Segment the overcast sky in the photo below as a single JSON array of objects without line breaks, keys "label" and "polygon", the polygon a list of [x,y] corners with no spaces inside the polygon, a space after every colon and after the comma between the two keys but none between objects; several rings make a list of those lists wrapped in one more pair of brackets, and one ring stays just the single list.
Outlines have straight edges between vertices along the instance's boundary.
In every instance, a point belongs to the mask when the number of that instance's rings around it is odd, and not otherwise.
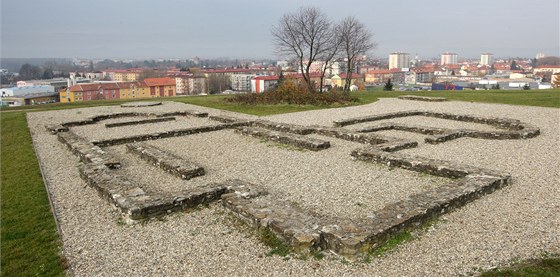
[{"label": "overcast sky", "polygon": [[469,0],[461,1],[439,0],[283,0],[279,1],[257,0],[120,0],[1,0],[1,56],[5,58],[75,57],[88,58],[188,58],[196,56],[203,58],[229,57],[234,58],[276,58],[270,32],[271,26],[275,25],[283,14],[295,11],[301,6],[316,6],[335,21],[348,16],[354,16],[370,28],[378,45],[371,55],[386,58],[390,52],[399,51],[407,52],[425,59],[439,56],[443,52],[450,51],[458,53],[460,57],[478,57],[483,52],[491,52],[497,57],[533,57],[540,52],[550,55],[560,55],[559,20],[560,9],[558,0]]}]

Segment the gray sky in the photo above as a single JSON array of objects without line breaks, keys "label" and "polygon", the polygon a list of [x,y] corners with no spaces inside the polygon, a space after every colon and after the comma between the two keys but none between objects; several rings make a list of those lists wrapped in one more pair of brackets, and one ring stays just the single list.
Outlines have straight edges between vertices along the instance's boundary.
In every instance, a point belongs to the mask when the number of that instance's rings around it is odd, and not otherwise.
[{"label": "gray sky", "polygon": [[370,28],[378,45],[372,54],[378,57],[386,57],[390,52],[404,51],[425,59],[439,56],[443,52],[450,51],[458,53],[460,57],[477,57],[483,52],[491,52],[497,57],[534,57],[539,51],[548,55],[560,55],[559,20],[560,9],[558,0],[465,0],[461,1],[439,0],[284,0],[280,1],[248,0],[97,0],[84,1],[75,0],[1,0],[1,57],[10,58],[66,57],[97,58],[190,58],[196,56],[203,58],[227,57],[236,58],[275,58],[270,29],[284,13],[296,11],[300,6],[316,6],[335,21],[351,15],[357,18]]}]

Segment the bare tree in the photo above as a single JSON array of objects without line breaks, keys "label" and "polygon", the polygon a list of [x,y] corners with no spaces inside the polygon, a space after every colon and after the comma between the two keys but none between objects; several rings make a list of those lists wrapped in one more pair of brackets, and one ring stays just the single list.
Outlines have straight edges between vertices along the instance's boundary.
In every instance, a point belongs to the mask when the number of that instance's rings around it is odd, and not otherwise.
[{"label": "bare tree", "polygon": [[223,91],[227,89],[231,89],[231,80],[228,76],[224,74],[220,74],[212,73],[213,74],[209,74],[208,79],[207,78],[209,91],[212,94],[222,93]]},{"label": "bare tree", "polygon": [[340,36],[341,43],[341,47],[344,57],[347,61],[347,73],[344,86],[344,92],[348,92],[350,89],[351,82],[354,69],[358,56],[366,54],[370,50],[374,49],[376,45],[373,41],[373,36],[366,26],[364,25],[352,16],[351,16],[344,19],[336,28],[337,32]]},{"label": "bare tree", "polygon": [[289,56],[295,58],[299,64],[305,82],[309,91],[314,91],[314,87],[311,81],[310,68],[313,62],[324,56],[326,52],[330,50],[330,41],[332,37],[331,21],[317,8],[311,7],[300,8],[299,12],[285,14],[280,20],[278,25],[273,27],[271,31],[273,36],[276,47],[279,54]]},{"label": "bare tree", "polygon": [[324,61],[324,65],[321,70],[320,83],[320,87],[319,91],[322,92],[323,90],[323,86],[326,72],[331,66],[331,62],[337,55],[340,49],[341,43],[342,42],[341,37],[338,33],[337,27],[335,27],[331,30],[330,35],[331,35],[328,41],[326,49],[323,54],[319,58]]}]

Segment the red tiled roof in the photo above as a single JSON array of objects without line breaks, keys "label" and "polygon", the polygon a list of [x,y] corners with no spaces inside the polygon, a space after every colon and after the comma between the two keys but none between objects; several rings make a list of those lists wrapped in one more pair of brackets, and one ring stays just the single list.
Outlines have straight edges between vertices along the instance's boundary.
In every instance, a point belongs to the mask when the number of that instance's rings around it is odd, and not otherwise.
[{"label": "red tiled roof", "polygon": [[443,66],[446,67],[449,69],[460,69],[461,67],[460,65],[456,64],[447,64]]},{"label": "red tiled roof", "polygon": [[118,85],[114,83],[81,83],[83,84],[78,84],[70,87],[70,91],[83,91],[81,92],[88,91],[98,91],[102,89],[119,89]]},{"label": "red tiled roof", "polygon": [[560,65],[541,65],[534,68],[540,69],[543,68],[560,68]]},{"label": "red tiled roof", "polygon": [[436,71],[432,68],[414,68],[410,70],[416,73],[432,73]]},{"label": "red tiled roof", "polygon": [[263,80],[267,81],[268,80],[278,80],[279,78],[279,76],[257,76],[252,79],[257,80]]},{"label": "red tiled roof", "polygon": [[251,69],[240,68],[236,69],[203,69],[202,72],[205,73],[235,73],[237,72],[246,73],[254,71],[254,69]]},{"label": "red tiled roof", "polygon": [[396,68],[394,69],[385,69],[371,70],[366,73],[367,74],[388,74],[402,72],[400,69]]},{"label": "red tiled roof", "polygon": [[[288,78],[298,78],[302,79],[303,78],[303,74],[296,73],[294,74],[286,74],[285,77]],[[319,78],[321,77],[321,73],[317,72],[312,72],[309,74],[310,78]]]},{"label": "red tiled roof", "polygon": [[164,78],[146,78],[144,81],[147,86],[175,86],[176,84],[175,79],[167,77],[162,77]]},{"label": "red tiled roof", "polygon": [[[351,73],[351,79],[357,79],[361,78],[361,75],[356,73]],[[339,74],[339,76],[341,79],[346,79],[347,75],[347,73],[343,73]]]},{"label": "red tiled roof", "polygon": [[144,82],[138,81],[134,82],[125,82],[117,83],[121,89],[127,89],[133,87],[131,86],[140,87],[147,87],[147,86]]},{"label": "red tiled roof", "polygon": [[101,87],[101,85],[100,84],[92,83],[84,83],[80,84],[74,85],[69,88],[70,91],[98,91]]}]

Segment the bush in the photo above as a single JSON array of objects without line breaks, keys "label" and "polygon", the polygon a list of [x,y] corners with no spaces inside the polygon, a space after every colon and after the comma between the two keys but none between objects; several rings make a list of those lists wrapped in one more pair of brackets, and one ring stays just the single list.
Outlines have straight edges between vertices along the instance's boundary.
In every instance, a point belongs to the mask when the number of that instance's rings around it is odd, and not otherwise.
[{"label": "bush", "polygon": [[296,84],[292,82],[284,81],[277,88],[258,94],[256,93],[242,94],[226,99],[226,102],[252,105],[263,104],[271,105],[282,104],[307,105],[327,105],[337,103],[344,104],[358,100],[349,95],[334,89],[328,92],[309,92],[305,86],[301,84]]}]

